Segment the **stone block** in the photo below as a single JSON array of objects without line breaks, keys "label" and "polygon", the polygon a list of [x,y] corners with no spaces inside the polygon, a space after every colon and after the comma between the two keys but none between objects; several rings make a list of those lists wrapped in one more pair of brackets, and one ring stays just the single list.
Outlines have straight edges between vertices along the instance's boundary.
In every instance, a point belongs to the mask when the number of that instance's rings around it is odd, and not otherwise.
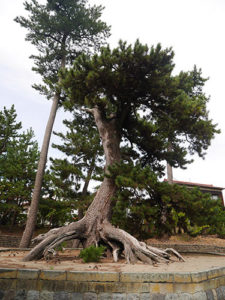
[{"label": "stone block", "polygon": [[206,281],[208,279],[207,276],[207,272],[201,271],[203,272],[192,272],[191,274],[191,278],[192,282],[198,283],[199,282]]},{"label": "stone block", "polygon": [[166,295],[165,296],[165,300],[177,300],[182,299],[183,300],[183,298],[182,298],[177,294],[168,294]]},{"label": "stone block", "polygon": [[165,295],[161,294],[153,294],[152,296],[151,294],[150,300],[165,300]]},{"label": "stone block", "polygon": [[216,290],[217,298],[217,300],[224,300],[225,298],[225,286],[221,286],[220,288],[219,286]]},{"label": "stone block", "polygon": [[25,290],[17,290],[16,292],[15,299],[13,300],[22,300],[26,299],[27,293],[27,291]]},{"label": "stone block", "polygon": [[4,292],[0,290],[0,299],[2,300],[4,296]]},{"label": "stone block", "polygon": [[120,293],[113,293],[112,296],[112,300],[126,300],[126,294]]},{"label": "stone block", "polygon": [[27,292],[27,296],[26,300],[39,300],[39,291],[34,290],[30,290]]},{"label": "stone block", "polygon": [[45,291],[41,291],[40,294],[40,298],[38,299],[43,300],[53,300],[53,297],[54,293],[53,292]]},{"label": "stone block", "polygon": [[37,290],[37,280],[31,280],[17,279],[16,285],[16,289],[19,290],[21,289],[22,291],[22,289],[27,290]]},{"label": "stone block", "polygon": [[168,294],[173,293],[174,289],[174,287],[173,283],[151,283],[150,286],[150,293],[156,294],[154,293],[164,294]]},{"label": "stone block", "polygon": [[0,279],[0,290],[16,290],[16,284],[17,280],[15,279]]},{"label": "stone block", "polygon": [[183,293],[181,294],[169,294],[165,296],[165,300],[182,300],[180,299],[185,300],[192,300],[192,298],[191,294]]},{"label": "stone block", "polygon": [[1,268],[0,271],[0,279],[4,279],[8,278],[13,279],[17,278],[17,269],[3,268]]},{"label": "stone block", "polygon": [[127,300],[139,300],[140,299],[140,295],[138,294],[133,293],[129,293],[128,295],[127,293]]},{"label": "stone block", "polygon": [[90,291],[89,287],[89,283],[85,282],[74,282],[74,292],[78,293],[82,293]]},{"label": "stone block", "polygon": [[174,281],[174,278],[173,273],[122,273],[120,277],[120,281],[123,282],[163,282],[170,282],[170,283]]},{"label": "stone block", "polygon": [[188,293],[193,294],[198,292],[203,291],[205,290],[204,285],[206,283],[205,281],[201,283],[180,283],[174,284],[174,293]]},{"label": "stone block", "polygon": [[[136,282],[138,283],[132,282],[131,282],[124,283],[120,283],[125,287],[124,292],[131,293],[139,293],[137,294],[144,293],[149,293],[151,289],[150,287],[152,284],[153,283],[148,283]],[[121,292],[123,292],[122,289]]]},{"label": "stone block", "polygon": [[83,294],[81,293],[70,293],[69,296],[69,300],[83,300]]},{"label": "stone block", "polygon": [[2,300],[11,300],[15,299],[16,291],[17,290],[6,290],[8,291],[4,291],[4,298],[3,296]]},{"label": "stone block", "polygon": [[205,291],[200,291],[202,292],[199,292],[192,294],[192,300],[207,300],[207,297]]},{"label": "stone block", "polygon": [[216,288],[220,286],[220,277],[216,277],[218,278],[215,278],[202,282],[203,290],[208,290]]},{"label": "stone block", "polygon": [[54,271],[48,270],[44,270],[40,272],[39,278],[43,280],[56,280],[60,281],[62,280],[66,280],[66,271]]},{"label": "stone block", "polygon": [[84,293],[83,298],[83,300],[97,300],[97,294],[95,293]]},{"label": "stone block", "polygon": [[101,300],[112,300],[112,294],[108,293],[101,293],[98,295],[98,299]]},{"label": "stone block", "polygon": [[67,274],[67,280],[73,281],[77,281],[82,282],[82,281],[86,282],[90,281],[91,282],[118,282],[119,280],[119,273],[117,272],[86,272],[72,271],[68,271]]},{"label": "stone block", "polygon": [[59,292],[55,292],[53,295],[53,300],[69,300],[69,296],[68,293],[67,293],[63,291]]},{"label": "stone block", "polygon": [[18,269],[17,274],[17,278],[22,279],[38,279],[39,274],[40,272],[39,270],[31,269]]},{"label": "stone block", "polygon": [[150,293],[141,293],[140,296],[140,300],[149,300],[150,298]]},{"label": "stone block", "polygon": [[64,288],[65,292],[70,292],[70,293],[74,292],[74,282],[72,281],[65,281],[64,284]]},{"label": "stone block", "polygon": [[98,294],[101,293],[126,293],[128,289],[127,286],[122,283],[118,282],[78,282],[74,282],[76,292],[94,292]]},{"label": "stone block", "polygon": [[210,279],[216,278],[224,274],[221,273],[223,273],[223,269],[221,268],[217,268],[213,269],[207,270],[207,278]]},{"label": "stone block", "polygon": [[192,280],[191,273],[189,272],[187,273],[174,273],[174,282],[177,283],[190,283]]},{"label": "stone block", "polygon": [[54,292],[61,291],[65,291],[65,281],[53,280],[50,281],[46,280],[40,280],[38,283],[38,289],[39,291],[44,290]]},{"label": "stone block", "polygon": [[217,287],[221,286],[225,286],[225,276],[222,276],[218,278],[219,284]]},{"label": "stone block", "polygon": [[206,291],[207,300],[215,300],[214,294],[213,293],[211,289]]}]

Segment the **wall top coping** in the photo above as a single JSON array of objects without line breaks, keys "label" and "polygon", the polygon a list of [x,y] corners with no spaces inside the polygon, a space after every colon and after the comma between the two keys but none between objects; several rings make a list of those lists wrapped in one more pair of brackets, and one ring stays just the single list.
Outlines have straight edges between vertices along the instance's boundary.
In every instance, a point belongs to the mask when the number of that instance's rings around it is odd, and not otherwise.
[{"label": "wall top coping", "polygon": [[151,273],[137,272],[139,273],[117,272],[109,272],[69,271],[28,269],[6,268],[0,268],[0,279],[26,279],[49,280],[55,280],[95,282],[127,282],[160,283],[189,283],[193,282],[196,283],[215,278],[225,277],[225,267],[219,267],[197,272],[183,272]]}]

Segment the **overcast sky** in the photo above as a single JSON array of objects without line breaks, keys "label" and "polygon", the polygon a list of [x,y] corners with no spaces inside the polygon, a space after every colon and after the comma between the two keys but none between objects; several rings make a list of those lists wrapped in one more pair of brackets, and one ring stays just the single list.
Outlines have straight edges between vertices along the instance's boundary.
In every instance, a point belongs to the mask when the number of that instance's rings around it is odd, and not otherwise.
[{"label": "overcast sky", "polygon": [[[112,47],[115,47],[120,39],[133,43],[138,37],[142,43],[146,43],[150,46],[160,42],[163,47],[173,47],[175,54],[174,61],[176,65],[175,72],[191,70],[195,64],[202,69],[204,76],[210,78],[205,87],[205,91],[211,98],[208,108],[211,117],[221,130],[221,134],[216,136],[207,152],[205,160],[195,157],[195,161],[185,170],[174,170],[174,179],[215,185],[225,187],[225,153],[225,102],[224,98],[225,74],[225,40],[224,36],[225,24],[225,0],[141,0],[137,1],[129,0],[90,0],[90,4],[102,4],[105,8],[102,19],[112,26],[110,39],[108,41]],[[28,57],[35,52],[33,47],[24,40],[26,31],[12,20],[18,15],[24,15],[23,0],[0,0],[0,32],[1,36],[0,53],[0,110],[4,105],[8,108],[14,103],[18,114],[18,121],[22,121],[24,129],[32,127],[40,146],[42,141],[51,103],[31,88],[32,83],[38,82],[39,78],[31,71],[32,61]],[[63,111],[59,111],[54,127],[56,131],[62,128]],[[51,150],[50,155],[56,154]],[[44,4],[44,0],[38,1]]]}]

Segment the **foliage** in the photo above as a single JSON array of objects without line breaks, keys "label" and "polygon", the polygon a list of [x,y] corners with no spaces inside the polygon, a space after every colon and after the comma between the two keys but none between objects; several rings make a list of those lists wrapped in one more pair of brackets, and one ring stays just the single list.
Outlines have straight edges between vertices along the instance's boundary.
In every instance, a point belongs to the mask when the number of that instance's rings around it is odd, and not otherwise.
[{"label": "foliage", "polygon": [[103,9],[103,6],[87,6],[87,0],[47,0],[45,4],[41,4],[36,0],[24,1],[25,10],[29,13],[27,17],[16,17],[15,21],[28,30],[26,40],[31,42],[38,50],[40,54],[30,56],[34,61],[35,67],[32,69],[43,77],[43,84],[39,85],[36,84],[32,86],[50,99],[57,91],[55,86],[58,81],[58,71],[64,64],[71,65],[76,56],[83,52],[90,52],[98,48],[109,34],[109,27],[103,22],[99,20]]},{"label": "foliage", "polygon": [[89,247],[82,250],[81,251],[79,256],[82,258],[85,263],[90,262],[99,262],[99,261],[105,250],[105,248],[104,246],[96,247],[93,245]]},{"label": "foliage", "polygon": [[31,129],[24,132],[19,131],[22,127],[21,122],[16,121],[17,114],[13,105],[10,109],[5,108],[0,113],[1,122],[0,124],[1,138],[0,167],[0,222],[2,225],[9,224],[24,223],[25,213],[30,203],[34,182],[35,174],[37,166],[37,162],[39,154],[37,142],[33,140],[34,134]]},{"label": "foliage", "polygon": [[[173,75],[174,64],[173,59],[174,54],[171,48],[163,50],[160,44],[149,49],[147,45],[143,45],[138,41],[132,46],[120,41],[119,46],[112,50],[108,47],[101,48],[101,52],[92,56],[82,54],[75,61],[72,69],[62,71],[62,84],[70,100],[64,104],[67,109],[72,106],[82,110],[84,106],[91,108],[97,107],[109,124],[112,119],[116,122],[118,131],[126,154],[126,159],[138,160],[142,166],[149,165],[155,171],[162,172],[164,168],[163,161],[168,161],[172,167],[184,167],[191,161],[186,158],[188,153],[192,154],[196,153],[204,158],[205,152],[215,134],[220,132],[209,118],[206,106],[209,99],[201,90],[206,80],[202,76],[201,71],[195,67],[189,72],[181,72],[177,75]],[[168,151],[168,144],[172,150]]]},{"label": "foliage", "polygon": [[66,133],[54,133],[61,139],[62,143],[57,145],[53,143],[53,147],[58,149],[61,153],[65,155],[65,158],[51,159],[51,165],[52,179],[61,199],[65,199],[73,203],[73,209],[79,210],[79,218],[82,217],[89,204],[92,199],[89,189],[90,181],[93,179],[99,179],[103,171],[102,167],[103,161],[103,152],[100,141],[99,135],[93,122],[89,122],[89,119],[86,113],[81,114],[75,110],[73,113],[73,121],[64,120],[63,122],[67,129]]},{"label": "foliage", "polygon": [[138,237],[143,239],[157,236],[168,235],[184,232],[194,236],[204,232],[211,234],[222,234],[225,223],[225,210],[220,201],[212,200],[209,194],[203,194],[198,188],[190,189],[176,185],[177,184],[170,185],[166,182],[161,182],[157,180],[157,176],[153,173],[149,167],[143,168],[139,165],[132,166],[130,163],[122,166],[118,165],[110,168],[111,174],[114,178],[119,189],[115,197],[117,201],[114,208],[113,219],[113,223],[130,232]]},{"label": "foliage", "polygon": [[73,216],[73,212],[75,208],[74,203],[71,199],[68,199],[62,195],[62,191],[54,184],[55,179],[53,173],[47,170],[44,177],[42,191],[39,208],[37,222],[38,226],[42,226],[55,227],[63,226],[68,223],[74,221]]},{"label": "foliage", "polygon": [[16,122],[16,118],[17,116],[14,105],[12,105],[10,109],[8,109],[5,107],[4,106],[3,111],[0,111],[0,154],[3,154],[1,153],[6,152],[6,149],[8,144],[12,138],[16,138],[18,134],[18,129],[19,131],[22,127],[21,122]]}]

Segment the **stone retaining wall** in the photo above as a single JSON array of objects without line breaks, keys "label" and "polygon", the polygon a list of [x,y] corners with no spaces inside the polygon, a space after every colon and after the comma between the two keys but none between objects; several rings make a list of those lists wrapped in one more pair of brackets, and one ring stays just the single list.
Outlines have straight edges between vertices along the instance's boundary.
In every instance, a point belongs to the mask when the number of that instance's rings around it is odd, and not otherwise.
[{"label": "stone retaining wall", "polygon": [[[211,245],[207,245],[191,244],[151,244],[151,246],[165,249],[166,248],[172,248],[176,250],[181,253],[195,253],[214,254],[219,254],[224,255],[225,253],[225,246],[224,247],[215,246]],[[224,245],[225,245],[225,241],[224,240]]]},{"label": "stone retaining wall", "polygon": [[225,300],[225,267],[199,272],[175,273],[145,273],[91,272],[64,271],[17,269],[0,269],[0,299],[4,299],[9,300],[13,299],[20,300],[70,300],[74,299],[79,300],[126,300],[179,300]]},{"label": "stone retaining wall", "polygon": [[20,244],[21,237],[17,236],[4,235],[0,235],[0,247],[6,247],[10,248],[15,247],[19,247],[19,242]]}]

